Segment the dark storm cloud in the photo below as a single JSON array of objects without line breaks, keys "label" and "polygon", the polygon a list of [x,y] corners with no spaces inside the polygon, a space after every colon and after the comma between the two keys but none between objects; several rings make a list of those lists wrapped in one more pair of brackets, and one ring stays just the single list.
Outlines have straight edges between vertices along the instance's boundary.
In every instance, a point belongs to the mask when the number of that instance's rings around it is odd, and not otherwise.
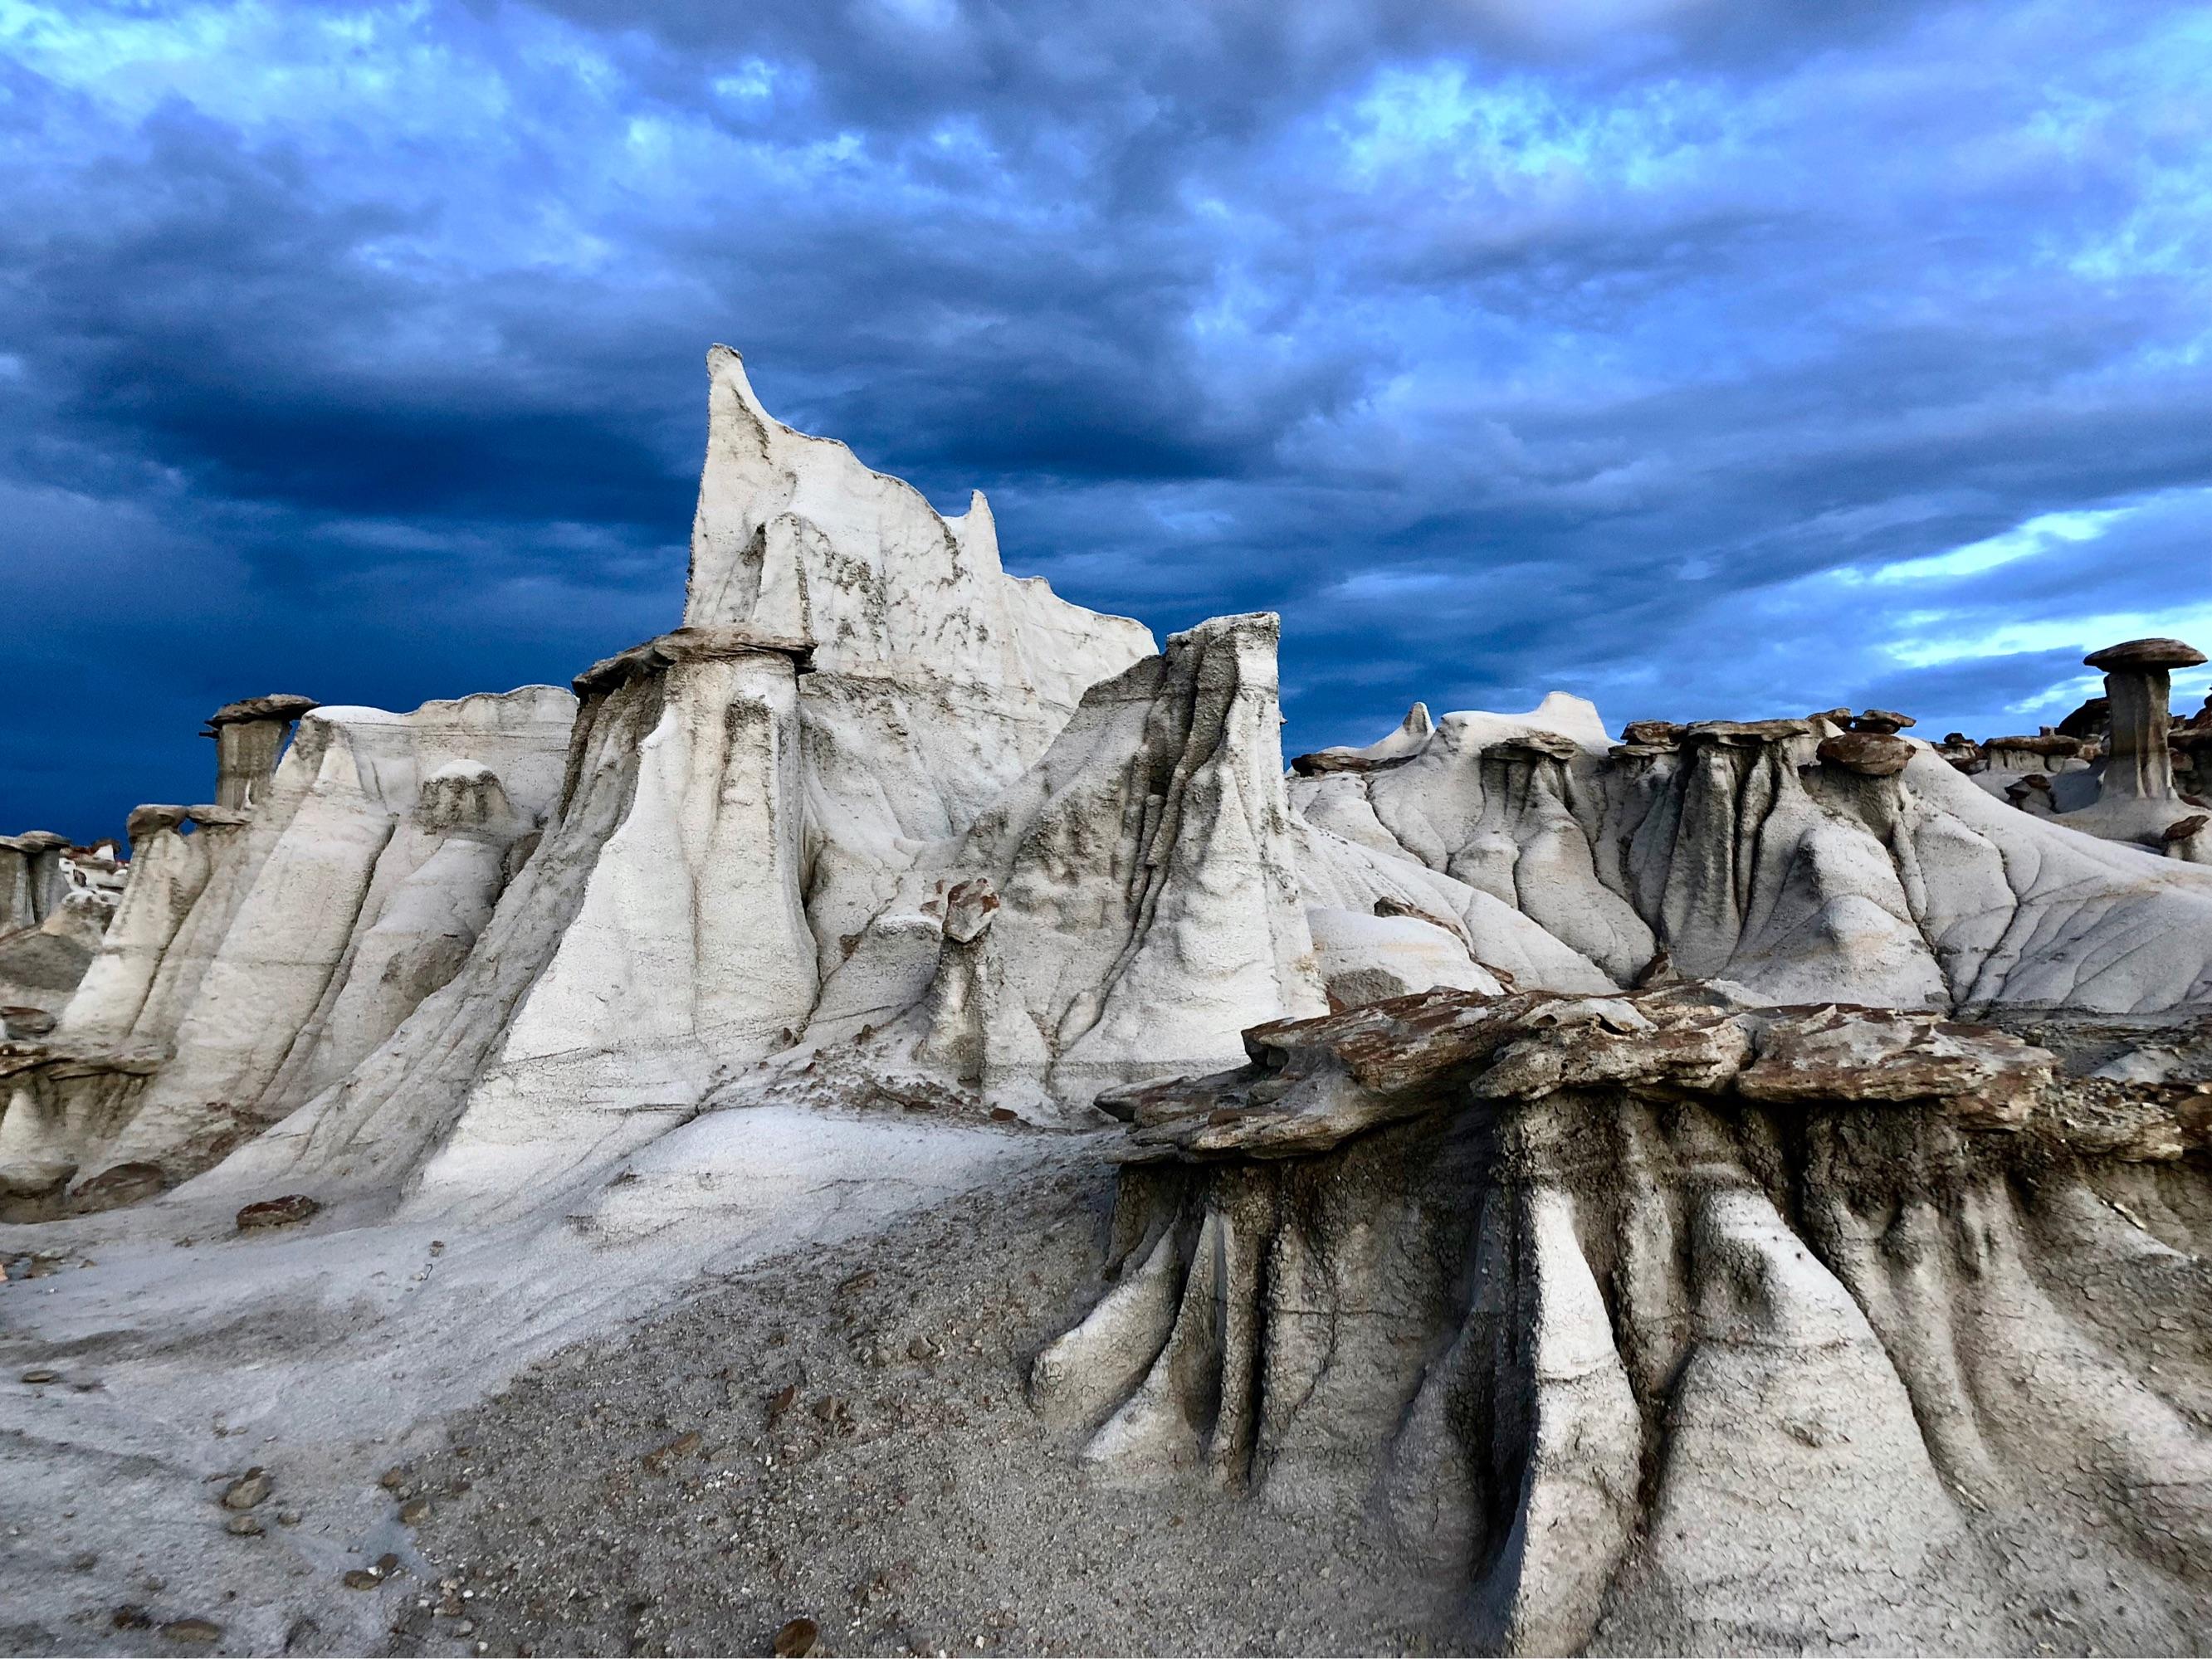
[{"label": "dark storm cloud", "polygon": [[[94,164],[80,172],[63,222],[13,225],[0,246],[15,276],[16,325],[10,330],[27,397],[49,398],[46,423],[17,438],[60,438],[129,465],[173,470],[195,481],[211,501],[258,501],[319,513],[513,518],[520,501],[545,516],[665,526],[674,516],[653,475],[670,462],[641,441],[652,416],[624,386],[598,377],[634,362],[638,338],[587,334],[585,361],[544,362],[561,337],[562,280],[479,282],[462,298],[423,295],[421,283],[368,266],[356,256],[363,243],[420,228],[385,207],[319,200],[313,170],[295,155],[244,153],[235,136],[171,99],[139,125],[143,170],[122,175]],[[48,481],[69,485],[88,459],[71,454]]]},{"label": "dark storm cloud", "polygon": [[67,4],[0,0],[0,569],[12,603],[0,823],[101,832],[133,801],[205,793],[195,720],[230,696],[280,688],[386,706],[568,674],[675,618],[698,452],[703,344],[737,343],[769,407],[956,506],[990,490],[1011,565],[1164,631],[1227,609],[1280,608],[1291,746],[1372,736],[1410,702],[1514,707],[1556,685],[1594,696],[1613,720],[1885,702],[1978,731],[2056,719],[2089,682],[2080,651],[2125,632],[2212,632],[2212,28],[2182,6],[1720,4],[1692,0],[1051,6],[958,0],[775,3]]}]

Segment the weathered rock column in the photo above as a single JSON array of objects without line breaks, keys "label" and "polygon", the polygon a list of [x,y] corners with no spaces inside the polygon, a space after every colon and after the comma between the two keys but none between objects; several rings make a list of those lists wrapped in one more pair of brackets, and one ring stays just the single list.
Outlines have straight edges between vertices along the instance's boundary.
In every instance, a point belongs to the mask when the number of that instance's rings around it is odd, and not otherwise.
[{"label": "weathered rock column", "polygon": [[274,694],[227,704],[209,718],[209,732],[218,744],[216,805],[231,809],[251,806],[276,768],[287,734],[301,716],[320,705],[313,699],[289,694]]},{"label": "weathered rock column", "polygon": [[2101,799],[2170,799],[2175,795],[2169,745],[2171,671],[2204,664],[2206,656],[2180,640],[2150,637],[2106,647],[2084,658],[2084,665],[2104,671],[2110,711],[2111,744],[2100,783]]},{"label": "weathered rock column", "polygon": [[607,1056],[648,1068],[623,1077],[672,1078],[685,1066],[746,1064],[790,1043],[818,993],[817,949],[804,910],[805,788],[799,745],[798,676],[811,670],[811,643],[733,625],[679,629],[596,665],[574,682],[588,722],[620,696],[653,705],[624,816],[600,848],[575,915],[507,1032],[501,1059],[511,1068],[536,1066],[530,1087],[573,1107],[575,1085],[543,1081],[584,1056],[593,1077],[615,1075]]},{"label": "weathered rock column", "polygon": [[0,934],[37,926],[60,908],[68,888],[60,855],[72,845],[67,837],[50,831],[33,830],[17,836],[0,836]]}]

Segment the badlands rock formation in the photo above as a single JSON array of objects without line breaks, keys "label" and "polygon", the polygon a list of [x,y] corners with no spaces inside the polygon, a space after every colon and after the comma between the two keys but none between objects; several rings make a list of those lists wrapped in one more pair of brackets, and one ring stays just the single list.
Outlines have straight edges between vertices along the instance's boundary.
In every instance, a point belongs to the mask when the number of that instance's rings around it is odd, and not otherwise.
[{"label": "badlands rock formation", "polygon": [[[76,916],[77,956],[0,1044],[0,1219],[251,1213],[299,1230],[471,1228],[669,1213],[623,1194],[709,1190],[713,1151],[747,1126],[870,1110],[1109,1133],[1123,1170],[1111,1279],[1096,1311],[1036,1361],[1036,1399],[1114,1471],[1358,1516],[1463,1595],[1462,1640],[1488,1648],[2033,1644],[2021,1597],[2063,1592],[2087,1639],[2136,1649],[2202,1647],[2212,1517],[2212,1372],[2203,1345],[2212,900],[2191,723],[2167,714],[2173,641],[2102,652],[2109,695],[2069,732],[1930,745],[1897,710],[1607,728],[1590,704],[1556,694],[1525,714],[1413,712],[1379,742],[1283,760],[1273,616],[1219,617],[1166,641],[1005,573],[983,497],[958,516],[763,410],[735,353],[717,348],[685,610],[678,627],[550,686],[387,712],[263,696],[219,710],[215,800],[137,811],[128,884],[103,933]],[[0,953],[59,933],[50,847],[18,838]]]},{"label": "badlands rock formation", "polygon": [[[1032,1111],[1058,1111],[1137,1062],[1109,1041],[1138,995],[1195,996],[1182,1060],[1217,1063],[1246,1023],[1320,1002],[1285,860],[1253,878],[1250,914],[1183,893],[1188,868],[1149,884],[1154,858],[1193,791],[1209,830],[1242,811],[1263,841],[1284,840],[1271,623],[1213,623],[1160,660],[1139,624],[1084,611],[1001,570],[988,506],[947,520],[910,487],[864,468],[842,445],[797,434],[763,411],[732,351],[711,357],[709,434],[684,626],[580,675],[574,695],[539,687],[395,715],[269,696],[222,710],[217,805],[147,810],[137,879],[96,964],[45,1042],[17,1045],[0,1146],[0,1182],[39,1212],[143,1194],[246,1149],[222,1178],[480,1189],[617,1156],[770,1054],[791,1055],[817,1024],[869,1063],[975,1081],[984,1066]],[[1006,885],[1006,920],[992,940],[947,937],[945,894],[994,878]],[[1088,884],[1079,896],[1032,892],[1066,874]],[[1058,792],[1091,791],[1080,815]]]},{"label": "badlands rock formation", "polygon": [[2197,713],[2177,720],[2170,708],[2172,672],[2203,665],[2205,655],[2180,640],[2153,638],[2128,641],[2090,653],[2084,665],[2105,671],[2106,695],[2090,700],[2056,726],[2031,736],[2000,737],[1976,744],[1954,733],[1945,747],[1946,757],[1989,790],[2029,813],[2055,817],[2092,835],[2148,848],[2179,860],[2212,864],[2212,779],[2202,757],[2212,753],[2212,695]]},{"label": "badlands rock formation", "polygon": [[[2070,1006],[2124,1014],[2185,1006],[2212,995],[2212,886],[2196,873],[2012,810],[1924,745],[1887,732],[1844,729],[1833,716],[1751,722],[1631,723],[1623,744],[1608,745],[1592,711],[1557,696],[1528,716],[1448,715],[1416,746],[1356,763],[1343,756],[1291,782],[1311,903],[1326,898],[1325,877],[1351,871],[1427,884],[1431,923],[1449,932],[1456,916],[1473,959],[1489,962],[1489,916],[1507,911],[1575,953],[1583,979],[1572,983],[1563,964],[1518,988],[1590,989],[1689,980],[1716,982],[1744,1000],[1785,1003],[1833,999],[1910,1008],[1979,1011],[2002,1006]],[[1416,901],[1410,891],[1376,896],[1384,909]]]},{"label": "badlands rock formation", "polygon": [[[552,688],[433,704],[404,717],[272,694],[218,710],[216,803],[140,810],[131,891],[52,1030],[16,1042],[0,1141],[0,1186],[35,1214],[141,1195],[235,1156],[220,1179],[465,1195],[598,1168],[711,1101],[869,1091],[1079,1123],[1101,1087],[1228,1063],[1247,1025],[1425,988],[1595,993],[1684,980],[1717,983],[1747,1003],[1836,998],[1927,1010],[2051,1004],[2130,1013],[2185,1006],[2207,993],[2212,880],[2035,819],[1989,793],[2014,755],[1991,744],[1972,782],[1880,710],[1749,723],[1635,723],[1616,745],[1589,705],[1557,695],[1525,716],[1414,712],[1378,744],[1280,762],[1273,619],[1220,618],[1168,642],[1003,573],[988,504],[947,520],[911,488],[768,416],[731,351],[711,355],[708,439],[683,626]],[[2188,654],[2171,641],[2126,647],[2111,662],[2126,729],[2081,827],[2166,823],[2165,668]]]},{"label": "badlands rock formation", "polygon": [[1927,1015],[1835,1005],[1743,1011],[1708,990],[1683,987],[1607,997],[1429,992],[1326,1018],[1255,1027],[1243,1068],[1112,1097],[1130,1127],[1115,1230],[1119,1279],[1091,1316],[1038,1358],[1032,1390],[1046,1410],[1095,1426],[1086,1455],[1115,1471],[1179,1470],[1284,1506],[1365,1510],[1409,1551],[1469,1585],[1465,1637],[1479,1651],[2033,1649],[2052,1636],[2098,1650],[2201,1651],[2212,1561],[2212,1364],[2203,1256],[2212,1221],[2212,1069],[2155,1085],[2063,1077],[2060,1055],[1999,1031]]},{"label": "badlands rock formation", "polygon": [[0,1127],[0,1188],[28,1216],[139,1198],[213,1162],[347,1073],[393,1034],[422,998],[455,974],[512,875],[527,859],[537,821],[558,788],[573,699],[548,687],[430,704],[405,717],[356,707],[306,712],[280,764],[275,759],[283,726],[306,699],[260,699],[285,711],[258,720],[218,717],[217,732],[246,732],[249,740],[225,744],[217,783],[245,805],[145,806],[131,816],[131,878],[97,952],[48,1036],[0,1048],[0,1085],[10,1091]]},{"label": "badlands rock formation", "polygon": [[110,840],[83,848],[52,832],[37,831],[0,838],[0,1037],[39,1036],[52,1029],[54,1018],[88,969],[120,899],[126,875],[118,845]]}]

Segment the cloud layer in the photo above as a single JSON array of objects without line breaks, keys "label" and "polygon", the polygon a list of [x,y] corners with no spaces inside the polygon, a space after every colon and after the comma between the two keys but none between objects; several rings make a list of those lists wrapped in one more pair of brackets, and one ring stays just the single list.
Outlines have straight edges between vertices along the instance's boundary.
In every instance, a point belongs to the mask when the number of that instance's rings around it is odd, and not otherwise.
[{"label": "cloud layer", "polygon": [[276,689],[385,705],[551,679],[674,622],[713,338],[739,345],[770,408],[958,506],[972,485],[991,493],[1011,566],[1164,630],[1230,609],[1282,610],[1291,745],[1371,738],[1405,707],[1522,707],[1556,685],[1595,696],[1609,719],[1757,714],[1870,701],[1981,732],[2054,720],[2087,687],[2081,650],[2131,634],[2212,629],[2212,15],[2180,4],[1729,5],[1702,0],[1035,6],[975,0],[631,4],[435,0],[341,7],[0,0],[0,585],[11,619],[0,737],[0,827],[111,833],[134,801],[204,796],[213,764],[194,723],[222,701]]}]

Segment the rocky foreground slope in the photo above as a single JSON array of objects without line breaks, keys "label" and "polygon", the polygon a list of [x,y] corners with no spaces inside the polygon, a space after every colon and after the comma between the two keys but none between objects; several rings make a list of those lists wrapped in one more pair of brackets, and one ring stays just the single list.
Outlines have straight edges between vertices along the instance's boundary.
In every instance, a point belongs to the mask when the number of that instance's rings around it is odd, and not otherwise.
[{"label": "rocky foreground slope", "polygon": [[[963,1646],[1576,1649],[2201,1650],[2212,1553],[2212,1356],[2205,1349],[2212,1076],[2212,811],[2196,793],[2202,720],[2171,717],[2172,677],[2203,659],[2171,640],[2099,653],[2109,695],[2047,733],[1929,745],[1893,710],[1607,729],[1589,704],[1556,694],[1524,715],[1413,713],[1380,743],[1283,760],[1273,616],[1221,617],[1165,641],[1005,574],[981,496],[959,518],[763,410],[735,354],[717,348],[687,605],[679,628],[550,686],[384,712],[268,696],[220,711],[216,800],[140,809],[120,900],[68,897],[54,848],[26,845],[0,960],[50,964],[0,1045],[8,1473],[0,1642],[23,1650],[744,1647],[804,1614],[825,1648],[899,1648],[957,1626]],[[997,1497],[928,1512],[1008,1545],[986,1511],[1191,1531],[1128,1556],[1215,1609],[1195,1620],[1094,1594],[1060,1548],[957,1572],[900,1519],[925,1468]],[[650,1548],[651,1606],[698,1575],[737,1579],[684,1615],[607,1617],[604,1587],[522,1583],[556,1537],[599,1536],[571,1471],[597,1460]],[[879,1432],[883,1508],[763,1529],[767,1472]],[[988,1346],[893,1330],[942,1274],[901,1240],[973,1206],[962,1282],[1005,1284]],[[794,1370],[769,1315],[812,1250],[885,1303]],[[629,1408],[562,1391],[617,1355],[670,1372],[676,1422],[569,1437]],[[799,1549],[887,1587],[825,1625]],[[274,1498],[218,1503],[255,1466]],[[711,1369],[711,1305],[734,1341]],[[505,1475],[462,1448],[503,1441]]]}]

